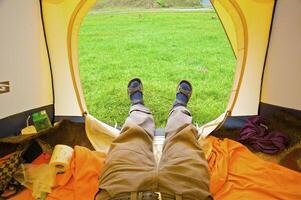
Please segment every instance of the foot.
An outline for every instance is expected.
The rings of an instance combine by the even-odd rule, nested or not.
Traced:
[[[173,105],[173,108],[179,106],[184,106],[186,107],[189,100],[191,96],[192,92],[192,87],[190,83],[191,82],[185,81],[187,80],[183,80],[178,84],[177,88],[176,99]]]
[[[143,86],[141,80],[139,78],[135,78],[135,79],[130,80],[128,84],[128,93],[131,103],[131,105],[142,104],[142,105],[144,104],[143,99]]]

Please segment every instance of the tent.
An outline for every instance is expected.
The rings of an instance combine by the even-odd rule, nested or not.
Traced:
[[[34,138],[36,136],[28,136],[6,137],[17,135],[22,128],[26,127],[26,122],[31,114],[38,111],[46,110],[50,119],[54,122],[66,119],[80,123],[70,123],[73,129],[66,131],[57,127],[39,133],[39,137],[51,146],[62,143],[71,146],[77,144],[100,151],[106,151],[109,144],[118,134],[118,130],[103,123],[90,115],[86,107],[79,77],[77,47],[78,34],[81,22],[95,0],[0,0],[0,137],[1,153],[6,156],[8,152],[16,151],[16,143]],[[237,60],[234,82],[227,108],[218,118],[198,128],[201,136],[206,136],[220,127],[224,128],[241,126],[241,119],[259,115],[268,117],[283,112],[288,113],[301,119],[301,91],[300,87],[301,63],[301,0],[210,0],[219,17],[231,44]],[[207,148],[213,150],[213,157],[207,157],[211,172],[211,191],[216,199],[227,199],[250,198],[269,199],[274,197],[285,199],[300,199],[299,186],[300,174],[270,162],[263,161],[254,155],[244,146],[236,142],[226,139],[222,141],[212,137],[207,137],[214,141]],[[81,187],[73,187],[78,191],[82,191],[85,197],[87,189],[94,188],[90,195],[94,196],[98,188],[98,180],[99,174],[94,173],[94,177],[81,175],[86,178]],[[278,120],[288,128],[295,125],[294,133],[300,136],[300,120],[279,114]],[[98,165],[90,164],[75,160],[75,163],[83,166],[83,170],[94,166],[93,171],[98,173],[103,163],[102,157],[97,155]],[[162,146],[162,136],[155,136],[154,141],[154,147],[155,158],[159,159]],[[84,152],[82,161],[88,161],[87,156],[93,152],[77,147],[78,151]],[[72,197],[74,191],[67,186],[68,195],[61,195],[58,197]],[[32,142],[31,149],[27,151],[32,158],[36,152]],[[65,184],[73,184],[75,179]],[[60,192],[60,186],[57,190],[51,193]],[[233,168],[228,173],[228,166]],[[82,130],[78,133],[76,127]],[[74,158],[81,158],[77,154]],[[82,124],[85,123],[85,131]],[[231,156],[231,162],[227,161]],[[296,171],[301,169],[296,167]],[[230,188],[231,192],[226,191]]]
[[[0,105],[0,137],[16,135],[21,128],[25,127],[27,117],[34,112],[41,110],[46,110],[51,120],[56,121],[67,119],[83,123],[85,114],[89,112],[86,107],[79,76],[78,66],[77,43],[80,24],[90,7],[94,4],[95,0],[29,0],[25,1],[11,0],[1,0],[0,5]],[[300,87],[301,63],[301,11],[301,0],[286,1],[282,0],[210,0],[219,16],[237,59],[235,78],[228,105],[224,113],[217,119],[199,128],[200,134],[207,135],[222,124],[227,121],[245,116],[262,115],[266,113],[274,113],[280,110],[285,110],[300,116],[301,110],[301,91]]]

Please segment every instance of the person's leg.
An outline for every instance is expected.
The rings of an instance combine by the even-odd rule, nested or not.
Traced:
[[[181,127],[186,126],[192,123],[192,117],[190,112],[186,107],[181,105],[181,106],[174,107],[170,112],[165,129],[166,139],[177,133],[180,128],[181,130]]]
[[[173,106],[169,114],[169,116],[165,129],[166,138],[167,138],[176,133],[178,129],[182,127],[183,126],[188,125],[192,123],[192,119],[190,111],[186,108],[192,93],[192,87],[191,85],[188,81],[184,80],[179,83],[179,84],[177,88],[176,99],[173,104]]]
[[[131,124],[136,124],[136,125],[141,127],[142,128],[152,137],[154,136],[155,128],[154,119],[150,110],[145,106],[141,104],[134,104],[136,105],[132,105],[129,112],[129,115],[124,124],[123,127],[125,127]]]
[[[192,117],[190,112],[186,107],[189,97],[185,100],[186,104],[183,104],[174,106],[170,113],[166,128],[166,138],[160,163],[160,168],[159,183],[160,187],[159,189],[161,193],[175,194],[182,196],[183,200],[188,199],[211,199],[209,188],[209,180],[208,165],[203,152],[198,143],[197,138],[197,129],[192,124]]]
[[[143,86],[141,80],[137,78],[136,78],[129,81],[128,88],[128,93],[131,103],[131,107],[129,113],[129,115],[124,124],[125,127],[129,124],[135,124],[139,126],[148,132],[152,138],[154,136],[155,128],[154,120],[151,111],[144,105],[143,94]]]
[[[136,103],[133,104],[133,99],[131,98],[132,105],[129,112],[129,115],[125,122],[120,135],[112,143],[104,166],[102,175],[100,178],[100,192],[96,199],[106,200],[119,194],[128,192],[152,190],[155,186],[154,179],[154,170],[156,165],[152,150],[152,143],[155,127],[153,117],[149,109],[143,105],[143,98],[142,100],[138,98],[134,99]]]

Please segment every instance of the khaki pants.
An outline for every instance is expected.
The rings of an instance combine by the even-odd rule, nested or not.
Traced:
[[[152,145],[155,129],[154,120],[149,109],[142,105],[135,105],[130,108],[130,113],[121,131],[121,135],[114,140],[109,151],[100,181],[100,192],[96,199],[106,200],[120,193],[142,191],[152,191],[176,195],[184,200],[189,199],[193,200],[212,199],[209,190],[209,178],[207,162],[204,156],[204,154],[197,141],[197,130],[192,124],[192,118],[190,113],[185,107],[181,106],[174,108],[171,112],[165,129],[166,137],[160,162],[156,163],[153,153],[153,145]]]

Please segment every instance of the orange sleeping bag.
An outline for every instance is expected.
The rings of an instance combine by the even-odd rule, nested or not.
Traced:
[[[94,196],[98,190],[98,177],[101,175],[104,162],[106,155],[102,153],[98,152],[92,151],[84,147],[76,146],[75,145],[73,158],[71,162],[70,170],[68,170],[63,174],[58,174],[55,187],[52,189],[52,193],[47,196],[46,200],[90,200],[94,199]],[[34,200],[31,194],[33,192],[28,189],[23,191],[14,197],[9,200]]]
[[[211,177],[210,189],[215,200],[230,200],[243,199],[266,200],[274,199],[297,200],[301,200],[301,173],[296,172],[271,162],[264,161],[251,152],[243,145],[232,140],[227,139],[221,140],[210,135],[206,140],[212,144],[211,152],[209,152],[208,160]]]
[[[274,199],[297,200],[301,200],[301,174],[276,164],[262,160],[252,153],[246,147],[239,143],[228,139],[221,140],[210,135],[206,140],[211,147],[206,153],[208,160],[211,177],[210,189],[215,200],[254,200],[269,200]],[[105,155],[97,152],[91,151],[83,147],[76,146],[74,155],[71,166],[71,170],[63,174],[57,176],[57,183],[52,193],[47,196],[47,200],[88,200],[93,198],[98,189],[98,178],[101,173],[103,165],[105,159]],[[34,200],[31,196],[31,191],[25,190],[11,200]]]

